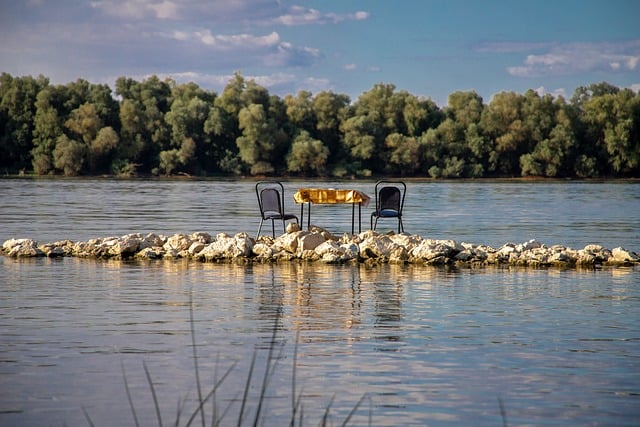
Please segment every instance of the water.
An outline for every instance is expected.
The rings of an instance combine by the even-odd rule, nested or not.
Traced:
[[[317,425],[330,404],[330,425],[340,424],[364,395],[351,425],[395,425],[514,425],[638,425],[640,414],[640,268],[594,270],[506,269],[455,270],[412,266],[384,265],[376,267],[288,263],[277,265],[243,265],[184,262],[129,262],[71,259],[0,259],[0,425],[89,425],[84,410],[96,425],[134,425],[124,381],[125,377],[141,425],[158,425],[145,365],[151,377],[165,425],[175,422],[178,405],[184,404],[179,425],[185,425],[198,402],[192,338],[195,342],[202,388],[205,394],[230,369],[214,399],[218,415],[228,408],[222,425],[236,425],[252,359],[255,355],[245,426],[253,422],[271,342],[276,362],[262,409],[263,425],[281,425],[289,421],[293,396],[301,396],[305,425]],[[252,183],[207,181],[2,180],[0,196],[0,239],[29,236],[43,242],[69,238],[77,240],[136,232],[256,232],[258,223]],[[582,247],[589,242],[640,250],[639,186],[635,183],[444,183],[410,183],[405,228],[413,234],[495,245],[535,238],[544,243]],[[311,221],[339,232],[350,230],[350,207],[314,207]],[[343,184],[370,193],[373,183],[353,182]],[[286,182],[288,196],[303,183]],[[208,426],[214,405],[205,405]],[[370,207],[363,210],[363,226],[368,223]]]

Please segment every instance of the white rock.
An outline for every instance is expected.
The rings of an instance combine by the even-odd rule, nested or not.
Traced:
[[[620,247],[615,247],[617,248],[612,249],[612,254],[615,261],[622,262],[636,262],[640,260],[638,255],[624,248]]]

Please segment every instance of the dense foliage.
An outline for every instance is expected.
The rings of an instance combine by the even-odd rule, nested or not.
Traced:
[[[393,84],[377,84],[353,102],[345,95],[325,91],[314,95],[306,91],[281,98],[237,73],[220,94],[201,89],[194,83],[180,84],[155,77],[140,82],[124,77],[118,78],[114,92],[108,85],[92,84],[82,79],[65,85],[51,85],[46,77],[14,77],[4,72],[0,78],[0,170],[6,173],[32,172],[38,175],[56,174],[73,175],[238,175],[369,176],[376,175],[441,178],[538,176],[545,177],[640,177],[640,94],[604,82],[578,88],[570,101],[530,90],[523,94],[504,92],[496,94],[487,105],[475,91],[451,93],[446,107],[440,108],[432,101],[397,90]]]

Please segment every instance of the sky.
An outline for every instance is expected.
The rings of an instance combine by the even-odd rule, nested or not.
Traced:
[[[65,84],[81,78],[93,83],[106,83],[114,90],[117,77],[128,77],[140,81],[154,75],[181,83],[192,82],[220,94],[235,72],[267,88],[271,94],[283,96],[305,90],[315,94],[324,90],[347,95],[354,101],[377,83],[391,84],[414,95],[430,99],[444,107],[451,92],[475,90],[487,103],[496,92],[511,91],[523,93],[530,89],[569,98],[577,87],[605,81],[616,86],[640,90],[640,0],[209,0],[0,0],[0,71],[16,76],[46,76],[54,84]]]

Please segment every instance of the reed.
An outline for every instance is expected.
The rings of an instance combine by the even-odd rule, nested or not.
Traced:
[[[277,347],[278,325],[282,315],[278,309],[271,332],[271,338],[267,352],[264,373],[259,384],[260,394],[253,414],[248,414],[249,392],[255,380],[254,376],[257,360],[258,350],[254,351],[243,390],[239,391],[236,396],[242,395],[240,402],[240,408],[237,420],[226,419],[229,410],[233,404],[234,398],[221,413],[218,409],[220,404],[215,400],[216,392],[224,386],[224,382],[233,372],[237,364],[236,361],[225,371],[220,379],[215,380],[213,385],[207,392],[203,394],[196,344],[196,335],[194,317],[193,298],[190,294],[189,305],[189,314],[190,331],[193,349],[194,371],[196,385],[197,403],[196,408],[189,413],[184,426],[188,427],[193,425],[199,417],[201,426],[237,425],[239,427],[246,425],[256,426],[265,424],[266,415],[264,409],[270,382],[276,372],[278,363],[284,350],[284,345]],[[294,350],[292,372],[291,395],[291,413],[289,423],[289,427],[301,427],[305,425],[304,408],[302,401],[303,392],[298,390],[296,381],[297,355],[299,340],[299,334],[297,334]],[[159,427],[164,427],[161,408],[152,377],[147,364],[143,360],[142,365],[149,388],[157,421]],[[140,420],[132,396],[124,365],[121,364],[125,390],[135,427],[140,427]],[[369,395],[365,392],[344,419],[338,425],[347,426]],[[176,416],[171,425],[179,427],[185,410],[186,397],[177,402]],[[321,426],[329,425],[331,409],[335,397],[334,395],[324,409],[322,420],[313,424]],[[82,407],[83,414],[91,427],[95,425],[86,408]],[[207,424],[205,407],[208,403],[212,404],[211,418]],[[368,425],[372,426],[372,410],[370,406],[368,413]]]

